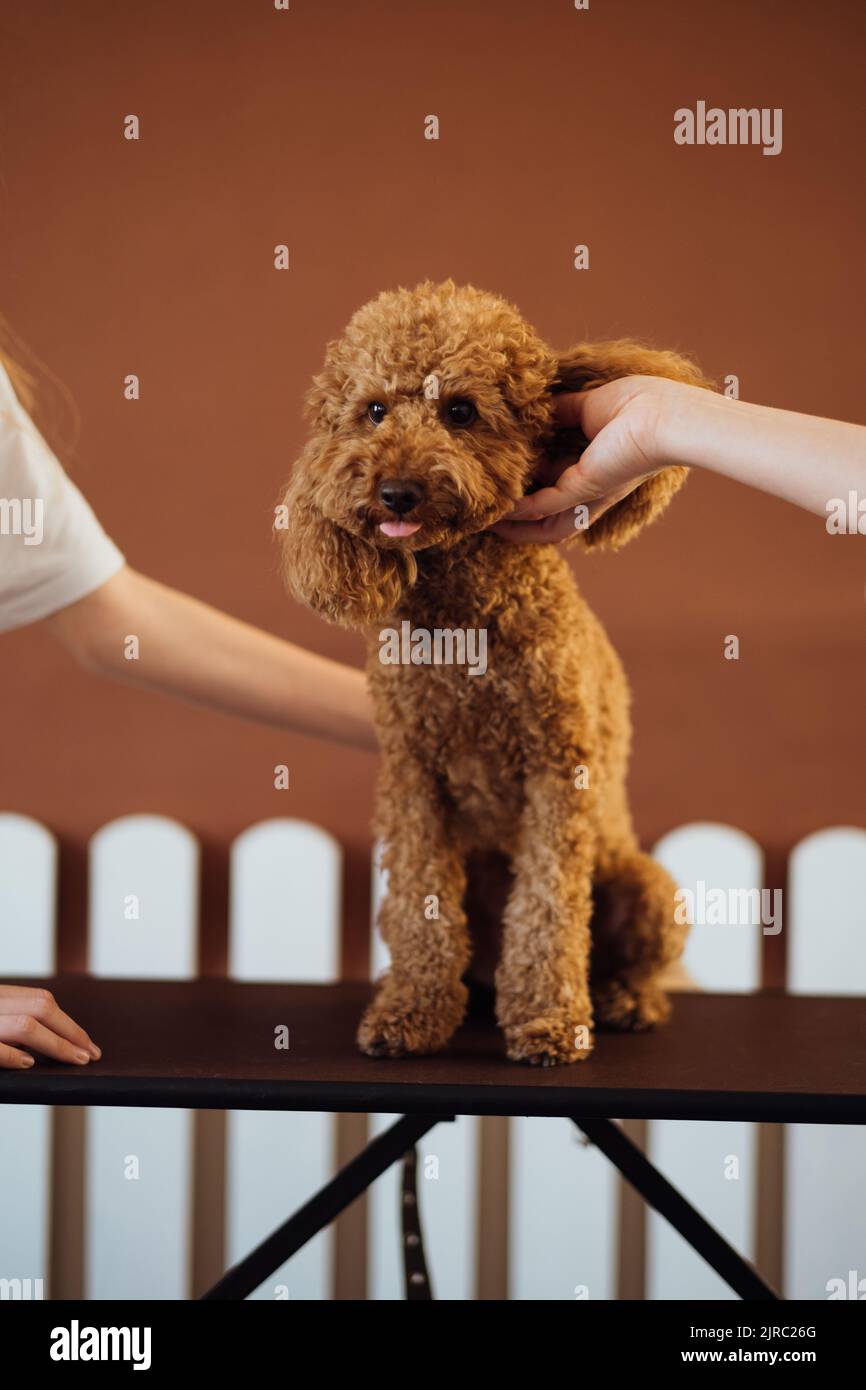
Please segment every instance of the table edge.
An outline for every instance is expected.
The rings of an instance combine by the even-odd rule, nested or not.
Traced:
[[[313,1111],[321,1112],[556,1117],[615,1117],[624,1119],[727,1120],[775,1123],[866,1124],[866,1095],[859,1093],[816,1093],[660,1090],[543,1087],[518,1083],[490,1085],[387,1082],[263,1081],[221,1078],[153,1078],[40,1075],[31,1073],[0,1075],[0,1104],[44,1104],[58,1106]]]

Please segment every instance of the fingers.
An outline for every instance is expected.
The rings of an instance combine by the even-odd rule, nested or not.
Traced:
[[[566,468],[552,486],[542,488],[520,499],[507,519],[511,521],[537,521],[547,516],[561,512],[578,504],[588,504],[598,499],[598,492],[587,480],[580,461]]]
[[[26,1014],[10,1014],[0,1017],[0,1041],[24,1046],[41,1054],[59,1061],[78,1064],[88,1063],[91,1059],[90,1053],[54,1033],[33,1017]]]
[[[101,1051],[92,1041],[86,1031],[61,1009],[49,991],[36,991],[38,996],[33,1007],[27,1011],[46,1027],[71,1043],[78,1049],[86,1052],[96,1061],[101,1055]]]
[[[559,426],[565,428],[574,428],[584,430],[585,418],[585,409],[590,391],[559,393],[554,396],[554,418]]]
[[[57,1060],[79,1064],[99,1059],[101,1051],[84,1030],[60,1008],[50,991],[25,987],[2,985],[0,989],[0,1042],[24,1042],[26,1046]]]
[[[544,517],[536,521],[512,520],[514,514],[489,528],[507,540],[522,544],[560,543],[580,531],[586,531],[613,506],[635,489],[631,486],[617,489],[604,497]]]
[[[538,521],[520,521],[504,520],[494,525],[491,529],[500,536],[510,541],[521,544],[559,543],[573,536],[579,531],[587,529],[611,504],[606,501],[588,505],[588,519],[580,520],[572,509],[549,515]]]
[[[26,1069],[34,1066],[34,1058],[29,1054],[0,1042],[0,1069]]]

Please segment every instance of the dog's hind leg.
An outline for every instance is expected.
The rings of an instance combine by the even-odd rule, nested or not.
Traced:
[[[602,855],[595,869],[591,991],[598,1026],[623,1030],[643,1030],[664,1022],[670,1012],[669,1000],[657,982],[662,970],[681,955],[688,928],[677,921],[676,884],[663,867],[635,848]]]

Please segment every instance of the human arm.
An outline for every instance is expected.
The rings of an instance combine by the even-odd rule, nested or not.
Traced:
[[[362,672],[307,651],[154,580],[126,566],[85,597],[44,619],[42,625],[60,639],[82,665],[100,675],[121,679],[227,713],[370,750],[377,749],[370,702]],[[127,637],[137,637],[138,659],[129,659]]]
[[[731,399],[701,388],[656,377],[626,377],[581,393],[564,393],[556,398],[557,424],[581,431],[590,443],[577,461],[568,466],[548,485],[520,500],[513,513],[496,528],[500,534],[520,543],[564,540],[575,533],[575,506],[587,505],[589,524],[653,473],[672,464],[711,471],[763,490],[826,518],[830,499],[845,498],[850,490],[866,497],[866,427]]]

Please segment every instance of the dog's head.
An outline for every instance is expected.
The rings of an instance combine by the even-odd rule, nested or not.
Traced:
[[[593,375],[591,347],[557,358],[512,306],[493,295],[447,283],[385,293],[358,310],[340,340],[329,345],[323,371],[316,377],[306,403],[312,429],[287,489],[283,550],[286,579],[296,596],[336,623],[366,627],[394,612],[405,590],[415,581],[419,553],[434,547],[451,548],[503,518],[531,485],[537,466],[552,437],[553,389],[576,389],[624,372]],[[615,545],[638,527],[625,524],[632,508],[625,498],[596,539]],[[644,502],[640,523],[655,512]],[[593,544],[592,528],[581,539]]]

